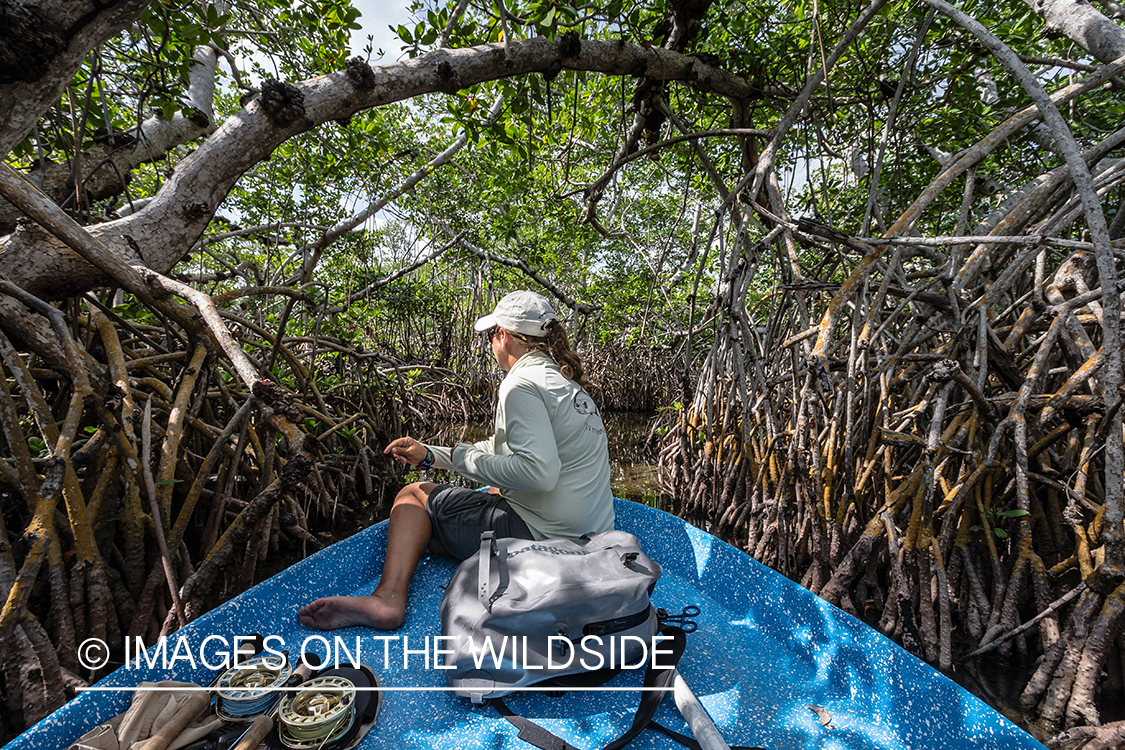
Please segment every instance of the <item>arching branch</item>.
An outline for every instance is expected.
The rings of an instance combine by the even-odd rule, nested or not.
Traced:
[[[1125,54],[1125,29],[1098,11],[1093,5],[1072,0],[1023,0],[1045,19],[1047,30],[1062,34],[1076,42],[1102,62],[1109,63]]]
[[[364,109],[435,92],[453,93],[474,84],[548,70],[554,66],[617,75],[633,75],[657,81],[681,81],[696,88],[733,99],[747,98],[755,92],[742,78],[693,57],[662,49],[617,42],[582,40],[569,35],[558,41],[541,38],[511,41],[511,57],[505,58],[503,45],[495,44],[455,50],[439,50],[406,61],[372,69],[364,64],[350,65],[347,70],[293,84],[267,83],[262,94],[229,119],[190,156],[181,163],[153,200],[139,211],[124,218],[90,228],[90,233],[123,256],[130,255],[129,244],[135,244],[145,265],[159,273],[167,273],[201,235],[214,212],[242,174],[267,157],[281,143],[299,133]],[[104,275],[33,228],[23,228],[0,243],[0,272],[29,292],[77,293],[106,282]]]

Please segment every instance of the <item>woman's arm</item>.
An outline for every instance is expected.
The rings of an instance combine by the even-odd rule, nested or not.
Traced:
[[[452,450],[452,467],[459,473],[473,480],[498,486],[505,490],[526,491],[549,491],[557,485],[561,464],[549,415],[539,391],[533,384],[520,382],[502,393],[507,448],[512,452],[503,456],[483,449],[478,445],[458,445]]]

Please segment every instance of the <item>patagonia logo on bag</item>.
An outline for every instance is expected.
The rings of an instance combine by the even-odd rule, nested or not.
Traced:
[[[580,549],[564,549],[559,547],[540,544],[531,544],[518,550],[512,551],[507,554],[507,559],[512,559],[518,555],[530,552],[544,552],[554,555],[582,556],[588,553]]]

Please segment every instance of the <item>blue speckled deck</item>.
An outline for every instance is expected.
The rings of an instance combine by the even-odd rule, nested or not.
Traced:
[[[638,504],[617,500],[617,527],[638,535],[646,552],[663,566],[664,576],[656,588],[655,604],[677,612],[687,603],[701,606],[698,631],[690,635],[680,670],[730,743],[778,749],[945,748],[1043,748],[1034,739],[967,692],[872,629],[710,535],[673,516]],[[195,647],[208,634],[232,635],[250,632],[280,635],[291,646],[316,633],[299,626],[296,607],[321,595],[371,593],[381,567],[386,531],[385,521],[314,555],[202,617],[184,629]],[[531,747],[516,738],[514,729],[490,708],[472,707],[467,700],[442,692],[386,692],[382,712],[362,748],[488,748],[492,750],[526,750]],[[509,696],[510,707],[538,721],[579,748],[599,748],[627,729],[639,693],[574,693],[556,698],[527,693]],[[63,748],[91,727],[125,709],[130,693],[85,693],[8,744],[11,750]],[[424,559],[414,580],[406,625],[394,635],[410,637],[412,648],[428,636],[439,635],[438,605],[454,565],[444,557]],[[414,655],[412,669],[402,670],[402,647],[391,644],[392,663],[384,669],[382,646],[370,640],[375,631],[353,628],[333,633],[352,644],[359,635],[366,659],[385,686],[445,686],[442,672],[421,668],[421,657]],[[182,661],[176,673],[118,669],[98,685],[133,685],[143,679],[181,679],[207,684],[215,673],[204,668],[192,670]],[[639,750],[682,747],[661,734],[648,731],[630,745]],[[669,695],[655,718],[668,726],[687,732]],[[822,727],[808,704],[822,706],[832,714],[831,727]],[[615,677],[614,685],[640,685],[640,672]]]

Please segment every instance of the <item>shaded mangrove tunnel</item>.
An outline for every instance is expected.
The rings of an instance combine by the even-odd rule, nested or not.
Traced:
[[[1125,587],[1109,562],[1104,454],[1118,400],[1108,405],[1089,386],[1104,356],[1088,250],[1034,240],[1008,243],[1000,268],[1029,267],[1028,272],[964,285],[965,292],[904,291],[906,243],[888,243],[882,280],[857,282],[841,336],[820,366],[807,352],[822,327],[803,325],[832,305],[841,285],[818,282],[816,270],[749,310],[741,296],[753,274],[755,245],[747,245],[731,284],[710,306],[718,334],[693,363],[687,349],[600,347],[587,351],[592,379],[605,406],[647,408],[682,397],[686,358],[694,395],[653,418],[651,431],[631,449],[659,457],[662,480],[682,513],[885,633],[944,672],[975,680],[983,696],[1013,711],[990,687],[989,670],[1026,669],[1017,709],[1048,734],[1068,724],[1096,725],[1122,720],[1122,609]],[[283,368],[293,391],[262,381],[247,387],[213,351],[173,325],[128,321],[91,294],[60,311],[8,285],[4,289],[48,317],[66,350],[67,371],[52,370],[1,335],[0,421],[5,458],[0,464],[4,527],[0,577],[8,594],[0,626],[10,630],[3,669],[10,733],[40,718],[97,676],[80,670],[75,647],[88,637],[104,638],[117,650],[126,633],[155,640],[256,582],[282,546],[315,552],[323,535],[351,533],[407,480],[380,452],[397,433],[425,434],[448,420],[488,421],[495,376],[468,324],[489,305],[470,301],[425,333],[453,338],[463,370],[399,361],[326,335],[278,337],[239,312],[221,312],[263,372]],[[972,297],[1015,297],[996,316],[968,307]],[[828,236],[835,264],[859,241]],[[1028,217],[1049,217],[1061,207],[1046,204]]]

